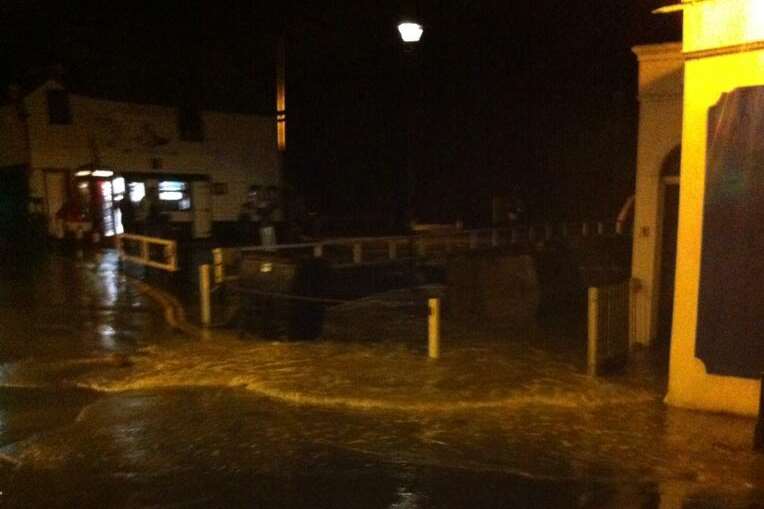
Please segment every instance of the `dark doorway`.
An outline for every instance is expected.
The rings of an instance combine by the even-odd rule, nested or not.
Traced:
[[[660,284],[657,339],[655,343],[657,348],[668,350],[670,343],[673,314],[673,306],[676,264],[679,194],[679,185],[666,184],[664,190],[662,235],[661,242]]]
[[[5,241],[11,243],[19,241],[18,237],[26,227],[26,210],[28,198],[26,170],[25,166],[14,166],[16,167],[0,168],[0,241]]]

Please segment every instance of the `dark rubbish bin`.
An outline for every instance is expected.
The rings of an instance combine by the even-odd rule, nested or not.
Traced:
[[[310,257],[287,256],[274,253],[248,253],[241,258],[240,283],[243,290],[244,300],[245,325],[251,322],[262,336],[268,338],[278,337],[285,333],[290,339],[315,339],[321,335],[324,319],[325,303],[308,300],[319,298],[323,295],[326,283],[327,267],[323,260]]]

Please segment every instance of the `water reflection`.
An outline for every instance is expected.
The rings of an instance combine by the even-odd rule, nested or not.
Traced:
[[[0,490],[10,506],[49,506],[52,500],[78,507],[211,506],[419,508],[440,507],[748,507],[763,499],[764,459],[749,451],[754,421],[664,408],[661,387],[642,377],[596,380],[583,375],[569,352],[542,348],[536,338],[466,334],[450,329],[439,362],[427,362],[421,343],[390,339],[367,342],[328,339],[312,343],[261,342],[216,333],[206,342],[180,340],[150,313],[134,311],[150,304],[110,274],[106,257],[96,264],[85,261],[73,272],[52,264],[48,275],[63,284],[47,293],[47,306],[40,306],[41,282],[19,297],[37,305],[29,316],[1,315],[20,350],[7,349],[0,371],[0,453],[14,463],[0,459]],[[113,351],[129,354],[131,365],[119,362]]]

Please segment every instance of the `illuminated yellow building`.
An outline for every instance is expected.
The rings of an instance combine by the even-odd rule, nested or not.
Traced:
[[[758,263],[764,253],[759,251],[758,218],[764,216],[764,184],[764,156],[764,18],[764,0],[691,0],[680,5],[684,20],[684,38],[681,50],[671,45],[634,48],[640,61],[640,84],[641,112],[637,186],[633,272],[642,287],[634,297],[634,342],[648,344],[656,337],[662,193],[671,182],[667,182],[661,168],[670,147],[676,144],[676,121],[679,110],[682,116],[677,255],[667,403],[677,406],[750,415],[757,415],[760,386],[758,375],[764,366],[764,297]],[[683,79],[683,97],[680,110],[670,90]]]

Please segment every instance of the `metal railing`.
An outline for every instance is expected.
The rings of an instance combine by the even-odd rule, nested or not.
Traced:
[[[630,348],[630,328],[632,281],[628,280],[618,284],[596,287],[589,287],[588,292],[588,331],[587,354],[587,370],[590,375],[598,375],[605,371],[617,369],[624,366],[627,362]]]
[[[315,257],[330,257],[336,266],[377,264],[414,258],[437,258],[458,252],[522,244],[531,244],[557,239],[617,236],[625,234],[623,227],[614,223],[598,222],[584,222],[580,223],[537,224],[523,227],[464,230],[455,232],[423,234],[404,236],[337,238],[328,239],[312,242],[230,248],[242,254],[249,252],[288,252],[310,254]]]
[[[116,247],[121,259],[145,266],[167,271],[174,272],[178,270],[177,253],[177,244],[175,240],[165,239],[132,234],[120,234],[115,237]]]

